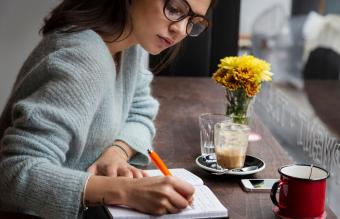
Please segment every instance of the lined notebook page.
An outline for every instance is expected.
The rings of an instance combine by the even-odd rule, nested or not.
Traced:
[[[169,169],[169,170],[173,176],[175,176],[195,186],[198,185],[204,185],[203,180],[194,174],[187,170],[182,168],[177,168],[179,169]],[[149,176],[161,176],[163,175],[160,170],[156,169],[152,170],[146,170]]]
[[[202,218],[223,217],[227,217],[228,215],[228,210],[224,207],[213,193],[207,186],[203,185],[201,186],[195,186],[195,191],[194,200],[193,204],[181,212],[177,214],[173,214],[165,215],[164,218]],[[162,217],[159,218],[163,218],[163,215]]]
[[[163,219],[186,218],[203,218],[224,217],[228,217],[228,211],[220,202],[210,189],[204,185],[200,186],[195,186],[195,191],[194,200],[193,204],[185,209],[179,213],[175,214],[169,214],[161,216],[154,216],[138,212],[128,208],[120,207],[108,207],[108,209],[113,218],[130,219],[138,219],[155,218]]]

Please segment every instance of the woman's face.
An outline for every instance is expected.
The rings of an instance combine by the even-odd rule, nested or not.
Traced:
[[[175,22],[170,20],[164,15],[163,10],[166,0],[133,0],[131,7],[132,31],[132,36],[136,42],[142,46],[147,51],[151,54],[155,55],[172,46],[178,43],[187,36],[187,24],[190,17],[186,17],[182,20]],[[193,12],[198,15],[205,15],[209,7],[211,0],[176,0],[180,5],[182,2],[190,7]],[[187,5],[184,1],[187,1]]]

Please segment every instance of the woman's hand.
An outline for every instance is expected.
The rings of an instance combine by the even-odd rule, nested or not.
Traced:
[[[130,180],[126,182],[125,187],[127,192],[123,204],[138,210],[142,212],[158,215],[169,213],[176,213],[185,208],[193,201],[194,187],[190,184],[182,180],[175,177],[162,177],[146,177],[142,179],[134,180]]]
[[[111,146],[106,149],[98,159],[89,167],[87,171],[93,173],[91,174],[106,176],[118,177],[141,178],[147,176],[147,174],[142,170],[134,167],[127,163],[128,158],[121,148],[119,148],[115,146]]]
[[[190,184],[178,178],[170,176],[145,177],[138,179],[134,179],[123,177],[110,177],[93,175],[90,178],[86,187],[84,200],[87,206],[106,205],[124,205],[145,213],[159,215],[170,213],[176,213],[185,208],[193,201],[194,187]]]

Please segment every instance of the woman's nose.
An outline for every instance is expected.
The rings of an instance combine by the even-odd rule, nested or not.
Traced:
[[[189,17],[180,21],[174,22],[170,24],[170,28],[169,28],[171,32],[173,32],[185,37],[187,34],[187,30],[186,32],[188,21],[189,21]]]

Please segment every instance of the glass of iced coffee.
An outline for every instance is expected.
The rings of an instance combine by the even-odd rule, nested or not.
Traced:
[[[230,122],[228,123],[219,123],[215,124],[214,129],[214,134],[215,132],[214,138],[215,152],[218,165],[223,168],[228,169],[240,168],[244,166],[245,156],[246,158],[246,153],[248,145],[249,132],[250,130],[248,126],[244,124],[239,124]]]

